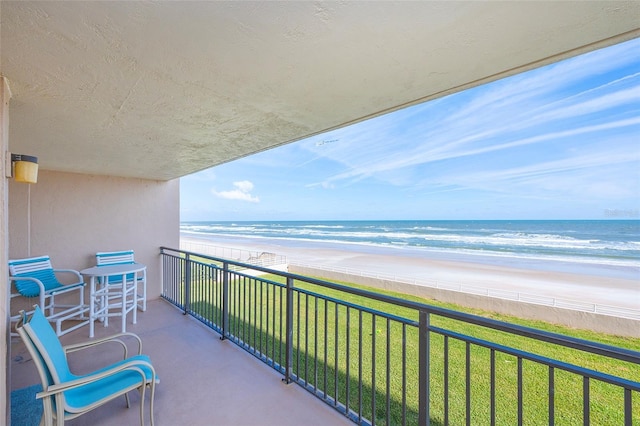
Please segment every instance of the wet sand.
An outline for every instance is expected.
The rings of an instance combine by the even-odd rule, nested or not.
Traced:
[[[344,245],[247,238],[208,236],[201,237],[182,234],[181,243],[192,245],[193,251],[200,244],[229,249],[245,250],[258,254],[265,252],[286,256],[289,263],[312,266],[316,268],[361,274],[415,281],[416,284],[437,282],[446,286],[457,286],[515,292],[566,300],[640,310],[640,269],[604,265],[574,264],[569,262],[485,257],[469,255],[455,255],[419,250],[384,248],[354,245]]]

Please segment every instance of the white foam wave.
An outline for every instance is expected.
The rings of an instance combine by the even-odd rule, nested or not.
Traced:
[[[522,248],[537,250],[547,250],[597,252],[607,251],[618,252],[632,252],[640,249],[640,241],[609,241],[597,239],[581,239],[566,235],[518,232],[500,232],[486,235],[450,233],[386,231],[375,230],[359,231],[347,231],[343,225],[315,225],[272,227],[262,227],[258,228],[253,225],[236,225],[231,227],[225,224],[207,224],[205,225],[184,225],[180,228],[185,231],[231,236],[247,234],[254,237],[262,236],[270,238],[292,238],[303,240],[339,241],[345,243],[353,242],[361,244],[383,245],[388,244],[415,246],[451,246],[456,249],[466,248],[477,249],[493,247],[498,250],[515,250]]]

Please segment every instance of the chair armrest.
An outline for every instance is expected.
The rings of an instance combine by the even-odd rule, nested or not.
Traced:
[[[130,337],[137,341],[138,345],[138,349],[137,354],[140,355],[142,354],[142,342],[139,336],[133,333],[126,332],[116,334],[102,338],[74,344],[67,345],[63,347],[65,353],[69,353],[78,351],[92,347],[97,346],[104,343],[115,342],[119,343],[123,346],[124,352],[124,359],[128,358],[128,349],[126,343],[119,338],[124,337]]]
[[[79,271],[72,269],[53,269],[54,273],[70,273],[76,276],[78,280],[77,282],[84,282],[84,281]]]
[[[36,398],[39,399],[59,393],[94,382],[122,371],[129,370],[139,372],[145,384],[151,383],[147,381],[145,373],[139,366],[144,365],[150,369],[152,374],[152,381],[156,381],[156,375],[155,370],[151,364],[143,360],[133,360],[97,373],[81,377],[77,379],[62,383],[49,386],[41,392],[36,394]]]
[[[30,281],[34,282],[38,285],[39,289],[39,295],[38,293],[39,301],[39,306],[44,309],[45,288],[43,283],[39,280],[35,278],[31,277],[25,277],[9,276],[9,284],[11,284],[11,281]],[[10,295],[10,298],[14,297],[17,295],[21,295],[19,291],[16,293]],[[17,287],[16,290],[17,292]]]
[[[36,283],[39,287],[40,288],[40,292],[44,292],[45,291],[43,283],[38,279],[33,277],[27,277],[9,276],[9,280],[12,281],[32,281]]]

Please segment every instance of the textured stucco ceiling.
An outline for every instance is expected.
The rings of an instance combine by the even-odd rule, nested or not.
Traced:
[[[8,78],[13,97],[10,106],[10,150],[38,156],[42,169],[168,180],[405,106],[640,35],[640,2],[455,2],[451,1],[403,2],[62,2],[1,1],[1,73]]]

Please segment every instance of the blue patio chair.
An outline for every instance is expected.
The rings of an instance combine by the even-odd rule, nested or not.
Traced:
[[[136,263],[134,257],[134,250],[125,250],[123,251],[101,252],[96,253],[96,262],[97,266],[102,266],[118,264],[131,264]],[[141,311],[146,311],[147,288],[146,287],[146,269],[138,277],[136,285],[138,293],[137,297],[139,305],[138,306]],[[121,284],[121,277],[109,277],[109,284]],[[133,274],[129,274],[126,278],[129,280],[133,280]]]
[[[16,329],[28,350],[37,368],[42,384],[42,392],[36,393],[36,398],[42,399],[44,409],[41,424],[48,425],[63,425],[65,421],[78,417],[120,396],[125,396],[127,407],[130,407],[129,392],[137,389],[141,395],[140,410],[140,424],[144,426],[144,413],[145,389],[150,388],[150,423],[154,425],[153,410],[155,384],[159,382],[149,357],[141,354],[142,343],[139,337],[132,333],[121,333],[105,338],[68,346],[62,346],[54,331],[37,305],[30,317],[22,310]],[[117,342],[125,348],[123,360],[85,375],[76,375],[71,372],[68,364],[67,353],[77,351],[102,344],[108,342]],[[136,340],[138,345],[138,354],[127,358],[127,346],[121,338],[129,336]]]
[[[71,269],[53,269],[49,256],[36,257],[13,260],[9,260],[10,284],[13,283],[10,299],[20,296],[28,298],[38,297],[41,310],[45,313],[47,319],[56,324],[56,334],[59,336],[74,330],[89,323],[88,312],[90,307],[85,303],[84,294],[85,283],[78,271]],[[56,296],[77,291],[79,303],[69,304],[56,303]],[[63,284],[58,279],[57,274],[65,274],[72,277],[74,282],[70,284]],[[62,329],[62,322],[71,319],[81,321],[70,328]],[[11,319],[16,322],[20,315],[15,315]],[[17,292],[13,292],[14,287]]]

